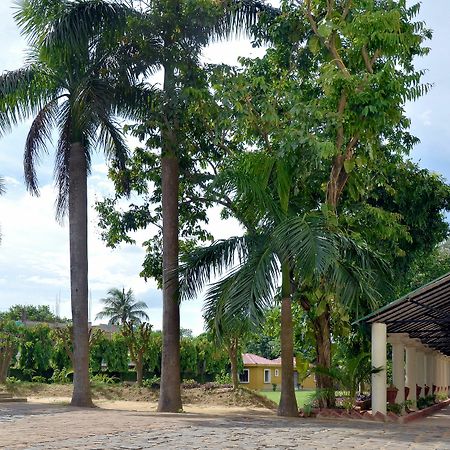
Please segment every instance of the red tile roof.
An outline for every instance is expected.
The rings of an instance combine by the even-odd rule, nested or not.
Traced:
[[[246,365],[273,365],[272,361],[261,356],[249,353],[244,353],[246,354],[242,354],[243,364]]]
[[[258,355],[253,354],[249,353],[244,353],[243,355],[242,353],[243,364],[246,365],[253,365],[276,366],[281,366],[281,357],[271,360],[265,358]],[[293,362],[294,364],[294,368],[296,363],[295,360],[295,356]]]

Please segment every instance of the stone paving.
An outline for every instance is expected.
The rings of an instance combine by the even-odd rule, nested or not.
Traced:
[[[29,404],[0,406],[0,448],[40,450],[55,449],[115,450],[166,449],[174,450],[189,449],[231,449],[242,448],[247,450],[304,449],[350,449],[354,448],[369,449],[450,449],[450,407],[440,412],[437,416],[407,425],[388,424],[359,421],[344,421],[279,418],[273,415],[240,414],[236,415],[176,414],[157,414],[149,412],[99,409],[83,409],[54,405]]]

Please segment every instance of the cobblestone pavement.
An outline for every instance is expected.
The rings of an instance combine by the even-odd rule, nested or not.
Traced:
[[[240,414],[236,415],[172,414],[159,414],[145,412],[99,409],[80,409],[54,405],[27,404],[10,406],[0,405],[0,449],[31,449],[35,450],[60,449],[110,450],[143,449],[231,449],[242,448],[247,450],[296,449],[350,449],[354,448],[369,449],[450,449],[450,408],[441,412],[438,416],[408,425],[400,425],[352,421],[343,421],[279,418],[273,415]]]

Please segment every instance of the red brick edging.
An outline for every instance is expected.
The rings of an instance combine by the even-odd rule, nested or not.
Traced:
[[[432,414],[437,411],[449,405],[450,405],[450,399],[441,402],[430,406],[421,410],[416,411],[404,416],[399,417],[399,423],[408,423],[415,420],[420,419]]]

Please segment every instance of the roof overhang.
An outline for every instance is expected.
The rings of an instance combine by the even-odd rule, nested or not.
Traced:
[[[442,277],[435,280],[357,321],[367,323],[386,323],[388,333],[407,333],[409,337],[419,339],[425,345],[450,356],[450,272]]]

